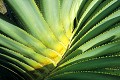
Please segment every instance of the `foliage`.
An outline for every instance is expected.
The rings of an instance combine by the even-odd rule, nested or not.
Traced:
[[[120,0],[34,0],[4,0],[5,5],[7,9],[7,14],[0,14],[0,72],[0,80],[58,80],[119,80],[120,78],[120,20]]]

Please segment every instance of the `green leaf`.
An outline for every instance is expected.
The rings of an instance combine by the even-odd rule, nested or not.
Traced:
[[[92,80],[90,79],[95,80],[118,80],[120,77],[116,75],[112,75],[108,73],[109,74],[105,73],[107,74],[103,73],[95,72],[85,71],[87,72],[68,72],[64,73],[54,76],[50,77],[52,78],[47,78],[44,80],[62,80],[60,79],[65,80]]]
[[[94,38],[93,38],[79,47],[74,51],[70,50],[72,49],[67,50],[66,54],[65,52],[65,57],[67,57],[63,60],[61,61],[65,61],[64,62],[69,59],[73,57],[74,57],[82,52],[86,52],[85,51],[96,46],[97,47],[104,44],[104,43],[109,42],[120,37],[119,33],[120,35],[120,29],[119,31],[120,27],[119,26],[120,24],[118,24],[113,27],[115,28],[110,29],[110,30],[103,33],[102,33]]]
[[[47,57],[50,58],[56,62],[56,63],[60,60],[61,56],[60,54],[51,49],[50,49],[44,45],[43,44],[42,42],[32,36],[28,33],[21,29],[16,26],[13,25],[7,22],[2,20],[1,18],[0,21],[1,22],[0,25],[0,31],[4,32],[5,33],[17,41],[29,47],[30,47],[36,51],[37,53],[42,54],[42,55]]]
[[[104,68],[106,69],[102,69],[94,70],[100,72],[109,73],[114,75],[118,75],[119,77],[120,73],[120,69],[118,68]]]
[[[70,24],[70,15],[69,17],[70,10],[72,6],[73,0],[63,0],[61,4],[60,13],[60,22],[62,23],[66,33],[67,37],[70,38],[72,33],[70,26],[73,26],[71,25]]]
[[[119,0],[108,0],[110,1],[106,0],[106,1],[104,4],[103,2],[102,9],[100,7],[100,10],[97,10],[99,11],[95,14],[94,15],[85,25],[86,26],[82,26],[84,27],[80,30],[78,25],[78,29],[77,27],[76,30],[73,34],[75,35],[72,37],[75,37],[72,41],[71,45],[72,43],[72,45],[79,39],[90,29],[103,19],[109,14],[112,12],[113,12],[113,10],[119,6],[120,6],[120,4]],[[79,30],[79,34],[78,32]],[[105,3],[106,3],[106,4],[105,5]],[[78,34],[77,35],[77,33],[78,33]],[[76,37],[75,36],[76,34]]]
[[[99,5],[102,1],[103,0],[92,0],[88,5],[86,9],[82,15],[79,22],[77,26],[80,26],[81,27],[85,21],[92,13]],[[77,33],[78,31],[80,29],[77,29]]]
[[[78,22],[79,22],[79,21],[83,14],[86,10],[89,5],[93,0],[88,0],[90,1],[86,0],[82,0],[82,2],[80,6],[76,17]],[[77,26],[76,25],[76,27],[77,27]]]
[[[119,54],[118,56],[112,56],[108,57],[108,56],[100,58],[92,59],[84,60],[82,61],[80,60],[72,64],[57,70],[51,74],[54,75],[66,72],[77,71],[86,71],[98,69],[103,68],[109,67],[107,68],[112,67],[120,67],[120,62],[119,64],[120,58]]]
[[[7,74],[14,79],[27,80],[119,80],[120,78],[120,8],[119,10],[120,4],[120,0],[52,0],[54,1],[48,0],[5,0],[5,5],[8,11],[6,14],[0,14],[0,68],[1,72],[8,72],[6,73],[0,73],[0,80],[3,80],[2,76]]]
[[[43,15],[43,16],[48,24],[49,24],[49,26],[52,31],[58,40],[59,39],[66,47],[68,45],[69,41],[66,35],[65,34],[62,24],[60,22],[60,4],[59,0],[52,0],[54,1],[48,0],[39,0],[40,6],[40,10],[42,11]]]
[[[51,31],[48,25],[44,19],[42,15],[34,1],[35,0],[18,0],[20,1],[12,0],[13,1],[6,0],[7,3],[10,4],[10,5],[14,10],[19,17],[22,23],[24,23],[24,27],[28,28],[27,29],[27,33],[28,32],[41,41],[42,41],[42,43],[46,45],[48,47],[52,48],[52,49],[57,51],[61,53],[65,51],[65,47],[57,40]],[[44,34],[45,35],[40,35],[40,34]]]
[[[8,47],[8,48],[20,53],[25,56],[34,60],[38,62],[42,65],[50,64],[52,62],[55,66],[55,63],[50,59],[42,55],[37,53],[32,49],[28,47],[13,40],[0,34],[0,44],[4,46]],[[40,57],[40,58],[39,59],[39,57]]]
[[[12,62],[20,67],[26,71],[31,71],[35,70],[35,69],[28,65],[24,63],[19,61],[19,60],[16,59],[11,57],[4,54],[0,53],[0,58],[2,59],[6,59]]]
[[[82,4],[86,1],[84,0],[74,0],[72,3],[72,5],[69,13],[70,19],[70,23],[71,27],[70,25],[70,31],[72,31],[73,33],[74,27],[74,20],[76,17],[78,11],[81,6],[82,8]],[[71,36],[70,38],[72,38]]]
[[[30,66],[36,69],[39,68],[41,68],[43,66],[41,65],[37,62],[31,59],[25,57],[19,53],[13,51],[6,48],[0,47],[0,49],[2,49],[8,52],[9,53],[2,53],[4,54],[11,57],[16,59],[24,63],[25,63]]]
[[[66,62],[61,65],[62,66],[69,64],[72,64],[72,62],[77,61],[83,59],[89,59],[90,58],[102,56],[107,54],[114,53],[120,51],[119,46],[120,48],[120,42],[118,42],[120,41],[111,43],[101,46],[100,46],[94,49],[86,51],[87,52],[83,52],[83,53],[76,56],[75,57],[73,56],[74,57],[69,60],[68,58],[68,61],[65,61],[67,62],[63,61]],[[74,52],[73,51],[73,53],[74,53]],[[60,66],[59,65],[59,67],[60,67]]]
[[[92,28],[81,38],[80,37],[80,41],[79,39],[72,47],[72,50],[74,50],[78,48],[80,46],[87,41],[88,41],[92,38],[93,38],[101,33],[105,32],[103,31],[109,28],[111,26],[117,22],[119,22],[120,20],[120,10],[117,10],[117,11],[113,13],[104,19],[99,23]]]
[[[83,52],[96,45],[100,46],[101,43],[105,43],[107,41],[115,39],[119,37],[120,37],[120,26],[118,26],[114,28],[101,34],[94,38],[85,43],[77,49],[81,49]]]

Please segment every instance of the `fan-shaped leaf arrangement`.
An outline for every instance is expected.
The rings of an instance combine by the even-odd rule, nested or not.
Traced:
[[[120,78],[120,20],[120,0],[34,0],[4,0],[7,10],[7,14],[0,14],[0,80],[119,80]]]

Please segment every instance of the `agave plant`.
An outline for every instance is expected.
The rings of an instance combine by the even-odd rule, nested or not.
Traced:
[[[119,80],[120,78],[120,7],[120,0],[3,0],[7,10],[7,14],[0,14],[0,80]]]

